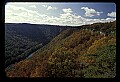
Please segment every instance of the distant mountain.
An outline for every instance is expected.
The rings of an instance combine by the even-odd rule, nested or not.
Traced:
[[[58,35],[53,38],[49,43],[45,45],[41,48],[34,52],[32,57],[19,62],[15,64],[9,69],[7,69],[5,70],[8,77],[71,77],[90,78],[114,78],[116,75],[116,21],[108,23],[98,23],[90,25],[84,25],[84,26],[68,28],[64,30]]]
[[[34,24],[20,23],[7,23],[6,22],[5,27],[6,30],[15,31],[17,34],[25,36],[34,41],[36,41],[44,44],[45,43],[46,43],[55,36],[65,29],[67,29],[62,27],[63,26],[59,27],[61,26],[48,25],[44,25]]]
[[[19,61],[25,58],[31,53],[37,49],[48,43],[49,41],[61,32],[67,28],[60,27],[62,26],[46,25],[38,25],[34,24],[20,23],[5,23],[5,65],[6,67],[11,64],[15,64],[14,63]]]

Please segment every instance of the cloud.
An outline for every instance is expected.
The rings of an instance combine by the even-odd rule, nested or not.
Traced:
[[[85,10],[85,16],[88,17],[92,17],[96,15],[98,15],[98,16],[102,13],[104,12],[99,12],[94,9],[86,7],[81,7],[82,10]]]
[[[111,22],[116,20],[116,18],[111,18],[99,19],[89,19],[85,18],[84,21],[85,26],[87,24],[99,23],[99,22],[103,23],[108,22],[112,21]]]
[[[19,23],[24,22],[28,23],[26,22],[31,23],[29,22],[34,23],[36,23],[37,22],[38,24],[38,21],[42,23],[44,23],[42,21],[45,16],[46,18],[46,15],[38,13],[37,11],[30,10],[23,7],[18,7],[13,5],[9,5],[7,6],[6,4],[5,9],[5,22],[14,22],[18,23],[21,22]]]
[[[112,13],[108,13],[107,16],[114,17],[116,17],[116,12],[110,12]]]
[[[41,5],[46,8],[48,9],[46,10],[56,10],[57,8],[58,7],[54,7],[46,5]]]
[[[43,7],[47,7],[47,5],[42,5]]]
[[[47,10],[56,10],[58,8],[50,6],[49,6],[48,5]]]
[[[72,13],[73,11],[69,8],[64,8],[66,9],[62,9],[64,13]]]
[[[74,26],[79,26],[89,24],[100,22],[108,22],[116,20],[116,18],[112,17],[107,18],[103,19],[102,19],[86,18],[79,15],[74,14],[72,10],[70,8],[66,8],[62,9],[63,13],[62,13],[57,16],[51,16],[44,14],[42,14],[37,11],[28,9],[23,7],[19,7],[14,5],[5,5],[5,22],[17,23],[21,23],[25,22],[26,23],[41,24],[48,24],[57,25],[61,25],[65,26],[63,25]],[[48,8],[48,7],[49,6],[45,7]]]
[[[37,7],[35,5],[32,5],[28,7],[35,8]]]
[[[80,26],[83,25],[96,23],[99,22],[103,23],[106,22],[114,21],[117,19],[115,18],[111,18],[99,19],[89,18],[85,18],[79,15],[77,15],[70,13],[62,13],[64,14],[60,14],[59,21],[60,23],[65,25],[69,25],[74,26],[72,25],[76,26]]]

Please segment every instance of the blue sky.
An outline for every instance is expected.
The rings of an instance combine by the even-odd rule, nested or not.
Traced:
[[[41,3],[23,2],[10,2],[5,5],[5,23],[26,23],[39,24],[43,24],[60,25],[76,26],[87,25],[85,24],[90,24],[98,22],[108,22],[116,20],[116,4],[114,3],[101,3],[93,2],[95,3],[85,2],[69,2],[65,3],[61,2],[57,3],[52,2],[48,3]]]

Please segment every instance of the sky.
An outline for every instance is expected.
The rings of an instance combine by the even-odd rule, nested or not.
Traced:
[[[31,2],[7,2],[5,6],[5,23],[23,23],[40,24],[47,24],[54,25],[71,26],[79,26],[83,25],[96,23],[99,22],[106,22],[115,21],[116,19],[116,4],[111,2],[112,3],[105,3],[107,2],[102,3],[98,2],[100,3],[94,2],[95,3],[85,2],[48,2],[39,2],[35,3]]]

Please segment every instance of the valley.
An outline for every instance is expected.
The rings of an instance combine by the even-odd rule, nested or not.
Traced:
[[[116,75],[116,21],[113,22],[101,23],[95,23],[90,25],[76,26],[72,27],[68,26],[45,25],[41,25],[21,24],[6,24],[5,28],[6,36],[5,42],[6,42],[5,46],[6,50],[5,52],[6,66],[10,65],[12,61],[14,63],[10,69],[6,68],[5,73],[6,71],[6,76],[11,77],[70,77],[91,78],[114,78]],[[32,53],[32,55],[29,59],[25,57]]]
[[[11,64],[15,64],[13,63],[18,62],[22,60],[28,56],[30,54],[40,48],[46,44],[53,38],[66,28],[61,27],[57,26],[54,26],[54,29],[52,25],[38,25],[23,23],[25,24],[15,23],[6,23],[5,26],[5,65],[6,67]]]

